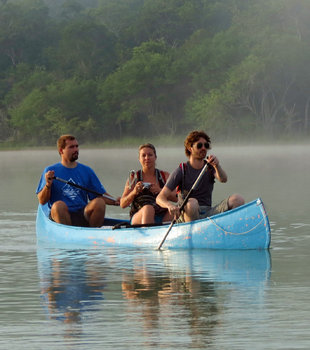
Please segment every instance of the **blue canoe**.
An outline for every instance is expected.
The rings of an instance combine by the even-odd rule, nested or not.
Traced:
[[[268,249],[270,245],[270,224],[262,200],[259,198],[242,206],[224,213],[218,214],[208,218],[186,223],[175,224],[172,228],[163,246],[164,249],[194,249],[198,248],[213,249]],[[139,248],[148,247],[156,249],[162,240],[169,227],[169,224],[165,225],[144,227],[122,227],[115,229],[114,225],[121,223],[121,220],[113,219],[105,219],[105,225],[110,225],[99,228],[90,228],[70,226],[59,224],[52,221],[48,218],[49,212],[47,205],[39,205],[37,215],[36,226],[37,238],[38,242],[54,246],[87,247],[126,247]]]

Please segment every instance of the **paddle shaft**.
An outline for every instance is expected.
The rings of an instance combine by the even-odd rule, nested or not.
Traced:
[[[208,165],[208,162],[206,162],[199,175],[194,183],[192,187],[186,196],[184,200],[179,209],[180,209],[180,213],[183,210],[190,196],[193,191],[198,185]],[[158,250],[160,250],[167,237],[176,221],[176,219],[174,218],[171,223],[166,233],[159,246],[158,245]]]
[[[84,187],[74,183],[70,181],[68,181],[58,177],[56,177],[52,178],[58,181],[62,182],[77,188],[81,189],[90,193],[95,194],[99,196],[102,196],[106,198],[116,202],[116,198],[115,200],[114,198],[104,194],[98,192]]]

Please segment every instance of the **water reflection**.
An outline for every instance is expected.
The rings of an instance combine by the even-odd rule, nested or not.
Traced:
[[[184,342],[195,348],[203,348],[212,341],[215,331],[220,326],[224,308],[230,301],[232,293],[237,291],[242,296],[242,300],[264,304],[264,290],[270,274],[270,256],[268,251],[209,251],[205,250],[183,251],[130,251],[112,249],[103,251],[89,250],[73,250],[73,251],[38,248],[37,253],[43,304],[49,319],[72,325],[66,332],[65,337],[79,338],[85,325],[90,326],[106,316],[110,325],[118,319],[115,337],[121,329],[124,339],[134,335],[145,346],[160,346],[171,344],[171,339],[183,338]]]
[[[65,323],[76,323],[81,322],[83,312],[96,310],[95,306],[99,301],[103,299],[104,281],[104,276],[102,276],[100,269],[94,269],[94,262],[91,262],[90,256],[79,251],[67,251],[59,252],[44,250],[38,250],[38,255],[41,289],[41,295],[44,301],[49,318],[59,320]]]
[[[178,325],[178,331],[186,330],[191,338],[191,347],[203,348],[211,341],[214,331],[221,326],[221,314],[223,310],[223,304],[228,303],[233,290],[240,293],[239,300],[248,301],[263,302],[265,286],[270,276],[270,256],[269,251],[218,251],[197,250],[193,251],[178,251],[160,252],[158,257],[167,270],[157,269],[145,258],[136,258],[131,268],[124,270],[122,282],[123,297],[128,301],[126,314],[132,317],[133,312],[139,315],[140,324],[148,338],[155,339],[159,329],[171,322]]]
[[[159,346],[159,335],[164,327],[169,329],[173,323],[174,331],[170,333],[182,332],[182,328],[187,329],[188,334],[191,339],[190,343],[196,347],[204,347],[208,341],[212,338],[212,333],[218,322],[215,316],[220,312],[217,304],[216,295],[216,286],[212,280],[202,280],[192,275],[190,269],[174,271],[170,269],[165,271],[151,270],[145,265],[145,261],[137,259],[136,267],[132,270],[124,271],[122,282],[122,289],[124,298],[128,301],[126,312],[127,317],[131,318],[134,313],[138,316],[141,331],[145,338],[144,346],[154,345]]]

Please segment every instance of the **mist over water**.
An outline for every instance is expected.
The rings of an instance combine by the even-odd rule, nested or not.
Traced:
[[[222,166],[228,175],[228,182],[224,184],[216,183],[213,198],[214,204],[233,192],[241,193],[248,202],[259,196],[263,199],[270,213],[271,219],[279,217],[288,219],[293,214],[293,218],[303,217],[310,210],[310,204],[308,200],[307,175],[310,169],[310,163],[309,159],[310,147],[306,145],[286,146],[279,145],[275,146],[240,146],[234,147],[214,146],[210,152],[218,157]],[[1,164],[0,172],[1,178],[1,192],[0,211],[6,211],[23,210],[27,211],[36,210],[37,204],[35,192],[41,173],[45,166],[58,162],[59,157],[56,150],[12,151],[0,152]],[[138,155],[137,149],[101,149],[91,150],[80,148],[79,161],[92,167],[95,171],[109,193],[114,196],[121,195],[130,170],[139,168]],[[183,147],[169,149],[157,147],[157,167],[171,172],[182,162],[187,160],[184,153]],[[124,210],[119,209],[117,213],[124,214]],[[109,210],[116,210],[110,206]]]
[[[37,202],[35,190],[44,166],[60,161],[56,150],[12,151],[0,152],[1,199],[0,204],[1,283],[0,292],[1,333],[0,348],[12,348],[50,349],[89,345],[92,349],[107,348],[166,348],[255,349],[310,348],[309,323],[309,290],[310,284],[309,259],[310,233],[308,176],[310,169],[310,149],[309,145],[245,146],[230,147],[213,145],[211,153],[216,155],[228,175],[228,182],[224,184],[216,183],[213,198],[214,204],[232,193],[241,193],[247,202],[261,196],[268,212],[272,230],[271,252],[161,252],[117,249],[101,250],[62,250],[44,249],[36,246],[35,221]],[[88,150],[81,147],[79,160],[93,168],[109,193],[114,196],[121,195],[130,169],[139,169],[137,149]],[[159,148],[157,166],[170,172],[186,159],[183,148]],[[107,215],[127,218],[129,211],[110,206]]]

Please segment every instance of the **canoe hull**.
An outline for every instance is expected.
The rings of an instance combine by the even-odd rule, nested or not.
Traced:
[[[219,214],[207,219],[198,220],[190,223],[175,224],[172,228],[163,246],[164,249],[194,249],[198,248],[211,249],[268,249],[270,245],[270,224],[262,200],[259,198],[238,208]],[[170,225],[136,228],[124,228],[112,230],[112,227],[90,228],[76,227],[58,224],[48,219],[48,211],[46,206],[39,205],[36,223],[37,238],[38,242],[59,246],[65,245],[76,246],[84,246],[113,247],[117,246],[141,248],[146,247],[157,248],[168,229]],[[116,219],[114,223],[118,223]]]

